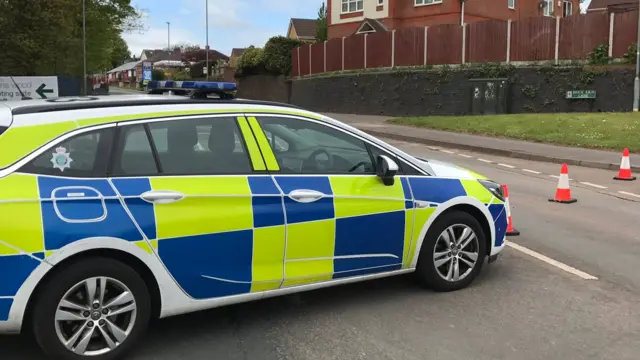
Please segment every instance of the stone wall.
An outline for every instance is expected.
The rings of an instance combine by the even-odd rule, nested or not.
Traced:
[[[471,113],[472,86],[471,79],[488,78],[508,78],[510,85],[508,95],[508,112],[513,113],[552,112],[578,112],[589,111],[616,112],[632,110],[634,73],[633,66],[587,67],[534,67],[518,68],[511,66],[486,64],[476,68],[441,68],[414,70],[393,70],[385,72],[361,72],[337,74],[293,80],[289,85],[284,78],[265,75],[248,76],[239,80],[239,97],[287,102],[313,111],[394,116],[417,116],[433,114],[444,115],[462,115]],[[567,90],[597,90],[597,97],[595,101],[565,99]]]

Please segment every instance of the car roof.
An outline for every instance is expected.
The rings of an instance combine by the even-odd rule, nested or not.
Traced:
[[[51,99],[15,100],[3,102],[4,105],[10,109],[13,115],[21,115],[47,112],[101,108],[111,108],[129,106],[162,105],[181,104],[235,104],[258,105],[275,106],[293,108],[298,107],[288,104],[265,101],[241,99],[231,99],[227,100],[217,99],[194,99],[184,96],[164,95],[132,94],[130,95],[109,95],[78,97],[63,97]]]

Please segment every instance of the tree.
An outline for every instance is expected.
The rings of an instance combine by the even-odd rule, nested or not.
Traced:
[[[113,40],[111,44],[110,57],[111,67],[114,68],[118,66],[131,59],[131,54],[127,44],[122,38],[123,37],[118,36]]]
[[[316,40],[320,42],[328,40],[328,24],[327,19],[328,13],[327,8],[324,1],[318,12],[318,17],[316,21]]]

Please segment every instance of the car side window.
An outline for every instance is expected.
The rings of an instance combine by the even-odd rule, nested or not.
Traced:
[[[292,118],[262,116],[257,119],[270,143],[280,167],[282,173],[305,174],[375,174],[374,163],[365,143],[361,140],[342,131],[310,121]]]
[[[389,157],[394,160],[397,164],[399,168],[398,175],[423,175],[415,169],[410,165],[400,159],[396,156],[389,153],[375,146],[369,145],[370,150],[374,158],[380,155],[385,155]]]
[[[114,167],[114,174],[121,176],[150,175],[164,174],[169,175],[206,175],[229,174],[246,174],[252,172],[252,166],[245,145],[235,118],[227,117],[213,117],[215,118],[162,121],[133,126],[127,131],[121,131],[119,144],[120,152],[119,158]]]
[[[19,170],[23,172],[36,174],[71,177],[106,177],[109,154],[113,138],[113,128],[107,128],[80,134],[69,138],[52,146]]]

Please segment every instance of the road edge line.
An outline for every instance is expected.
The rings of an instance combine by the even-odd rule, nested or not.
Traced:
[[[508,240],[505,245],[515,250],[519,251],[536,259],[546,263],[559,269],[576,276],[584,280],[598,280],[598,278],[594,276],[558,261],[532,250],[520,245],[514,243]]]

